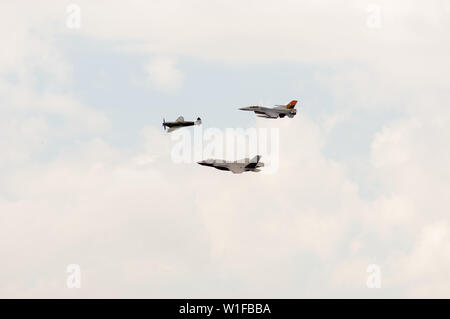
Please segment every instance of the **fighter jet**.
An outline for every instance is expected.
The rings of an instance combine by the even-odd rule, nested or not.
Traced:
[[[166,127],[169,127],[168,132],[169,133],[173,131],[182,127],[197,125],[199,125],[201,124],[201,120],[199,116],[196,121],[185,121],[183,117],[184,116],[179,116],[176,121],[172,122],[165,122],[165,119],[163,119],[163,121],[162,125],[166,131]]]
[[[296,103],[297,105],[297,100],[293,100],[286,105],[276,105],[273,108],[260,106],[252,106],[239,108],[239,110],[254,111],[257,116],[260,117],[273,119],[277,119],[278,117],[283,118],[287,116],[292,119],[296,114],[297,110],[295,108]]]
[[[265,163],[259,162],[262,156],[258,155],[250,160],[247,158],[237,161],[232,162],[228,161],[213,159],[209,159],[198,162],[200,165],[213,167],[220,170],[230,171],[235,174],[239,174],[247,171],[258,172],[260,171],[259,167],[263,167]]]

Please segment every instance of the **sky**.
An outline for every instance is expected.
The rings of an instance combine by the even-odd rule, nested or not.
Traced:
[[[0,298],[450,298],[450,151],[447,144],[450,138],[450,42],[450,1],[363,0],[333,1],[256,0],[128,1],[85,0],[71,1],[43,0],[35,3],[19,0],[0,3],[0,234]],[[279,133],[278,167],[273,173],[246,173],[237,175],[190,163],[176,163],[173,159],[174,139],[160,127],[162,119],[173,120],[182,115],[188,120],[202,117],[202,129],[273,129]],[[236,109],[243,106],[285,104],[294,99],[299,101],[295,119],[264,120]],[[71,265],[77,265],[80,286],[70,287]],[[377,270],[378,288],[369,286],[373,268]]]

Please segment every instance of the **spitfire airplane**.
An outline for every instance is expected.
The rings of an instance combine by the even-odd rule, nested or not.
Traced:
[[[213,159],[209,159],[198,162],[200,165],[213,167],[217,169],[226,171],[230,171],[235,174],[239,174],[247,171],[258,172],[260,171],[259,167],[263,167],[264,163],[260,162],[261,156],[257,155],[251,159],[246,158],[241,160],[232,162],[228,161]]]
[[[278,117],[283,118],[287,116],[292,119],[296,114],[297,110],[295,108],[296,103],[297,105],[297,100],[293,100],[286,105],[277,105],[273,108],[269,107],[257,106],[251,106],[239,108],[239,110],[250,111],[254,111],[257,116],[260,117],[273,119],[277,119]]]
[[[173,131],[182,127],[197,125],[199,125],[201,124],[201,120],[199,116],[196,121],[185,121],[183,117],[184,116],[180,116],[173,122],[166,122],[164,118],[163,121],[162,125],[166,131],[166,127],[169,127],[168,132],[169,133]]]

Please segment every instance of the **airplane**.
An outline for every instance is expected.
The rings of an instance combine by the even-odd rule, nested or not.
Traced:
[[[273,108],[260,106],[252,106],[239,108],[239,110],[254,111],[257,116],[260,117],[272,119],[277,119],[278,117],[283,118],[286,116],[292,118],[296,115],[297,111],[294,106],[297,104],[297,100],[293,100],[286,105],[276,105]]]
[[[232,162],[223,160],[211,159],[200,161],[197,163],[203,166],[208,166],[213,167],[220,170],[230,171],[235,174],[239,174],[247,171],[258,172],[260,171],[259,167],[263,167],[264,163],[260,162],[261,155],[257,155],[251,159],[246,158],[241,160]]]
[[[196,121],[185,121],[183,117],[184,116],[180,116],[173,122],[165,122],[165,119],[163,119],[163,121],[162,125],[166,131],[166,127],[169,127],[168,132],[169,133],[173,131],[182,127],[197,125],[199,125],[202,123],[200,117],[198,117]]]

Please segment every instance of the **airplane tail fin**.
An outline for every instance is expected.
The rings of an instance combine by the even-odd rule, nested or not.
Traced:
[[[200,117],[198,117],[196,121],[193,123],[196,125],[200,125],[202,122]]]
[[[262,166],[265,166],[261,163],[259,163],[260,160],[262,156],[260,155],[256,155],[256,156],[249,160],[249,164],[245,167],[248,168],[254,168]]]
[[[255,156],[251,159],[250,160],[249,162],[252,163],[258,163],[262,156],[261,155],[257,155]]]
[[[288,109],[293,109],[296,105],[298,101],[297,100],[293,100],[287,104],[286,107]]]

